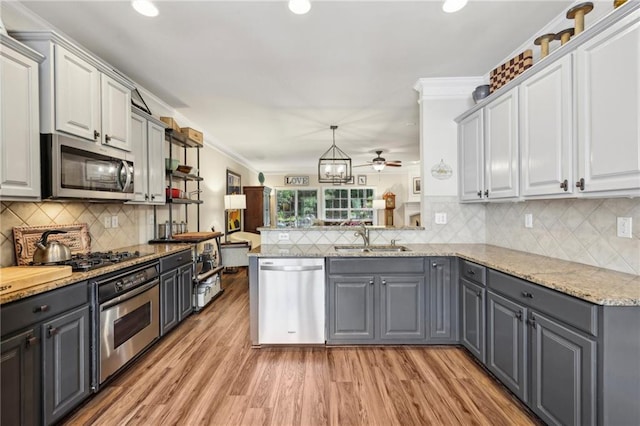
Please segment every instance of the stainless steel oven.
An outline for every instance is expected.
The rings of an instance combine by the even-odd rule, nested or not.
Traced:
[[[132,268],[97,282],[99,322],[97,341],[99,356],[99,383],[101,384],[156,340],[159,336],[159,280],[158,263]]]
[[[59,134],[41,134],[42,198],[63,199],[77,198],[93,200],[129,200],[133,199],[134,158],[132,154],[115,148],[76,138]]]

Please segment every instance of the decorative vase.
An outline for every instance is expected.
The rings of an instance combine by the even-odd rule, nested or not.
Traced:
[[[258,177],[258,178],[260,185],[263,185],[265,180],[264,174],[261,172],[259,172]]]

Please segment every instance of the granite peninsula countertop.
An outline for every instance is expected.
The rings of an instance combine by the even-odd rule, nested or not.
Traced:
[[[405,245],[411,251],[402,252],[350,253],[346,254],[336,252],[333,245],[262,245],[250,251],[249,256],[260,257],[415,257],[438,256],[456,256],[587,301],[595,304],[609,306],[640,306],[640,276],[519,251],[483,244],[419,244]]]
[[[74,272],[71,276],[64,278],[44,283],[31,287],[4,294],[0,296],[0,305],[15,301],[68,285],[86,280],[131,266],[143,263],[191,248],[189,244],[143,244],[115,249],[114,251],[139,251],[142,256],[115,264],[96,269],[86,272]]]

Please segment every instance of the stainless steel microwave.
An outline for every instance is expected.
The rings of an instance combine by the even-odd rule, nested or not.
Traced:
[[[75,199],[125,201],[133,199],[134,159],[133,154],[114,148],[102,146],[85,140],[59,134],[41,134],[42,199]]]

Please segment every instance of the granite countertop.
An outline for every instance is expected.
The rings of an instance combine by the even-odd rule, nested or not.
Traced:
[[[185,244],[142,244],[133,246],[118,248],[113,251],[139,251],[141,256],[133,259],[85,272],[74,272],[71,276],[64,278],[44,283],[31,287],[4,294],[0,296],[0,305],[18,300],[68,285],[93,278],[102,275],[119,270],[124,268],[156,259],[191,248],[191,245]]]
[[[260,257],[414,257],[437,256],[456,256],[555,290],[599,305],[616,306],[640,306],[640,276],[624,273],[587,265],[484,244],[427,244],[405,245],[411,251],[384,253],[337,253],[332,245],[283,245],[262,245],[250,251],[249,256]]]

